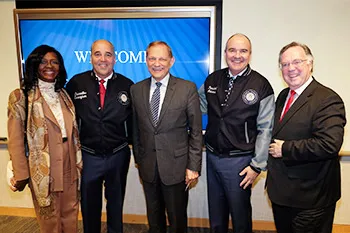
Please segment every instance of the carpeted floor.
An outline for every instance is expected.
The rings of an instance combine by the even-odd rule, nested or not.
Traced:
[[[40,233],[39,227],[37,223],[35,218],[23,217],[12,216],[8,216],[4,215],[5,216],[0,216],[0,232],[3,233]],[[147,233],[147,226],[139,224],[124,224],[124,233]],[[209,229],[205,228],[189,228],[188,233],[209,233]],[[106,223],[103,222],[101,228],[101,233],[107,233],[106,227]],[[79,226],[78,233],[83,233],[82,227],[82,223],[83,222],[79,221]],[[276,233],[273,231],[254,231],[254,233]]]

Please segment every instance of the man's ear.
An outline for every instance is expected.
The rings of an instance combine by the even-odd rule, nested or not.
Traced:
[[[171,64],[171,68],[175,62],[175,57],[172,57],[170,62]]]

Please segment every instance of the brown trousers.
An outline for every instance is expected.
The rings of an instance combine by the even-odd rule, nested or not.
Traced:
[[[40,209],[34,194],[32,190],[33,201],[35,209],[38,222],[40,226],[40,233],[76,233],[78,230],[78,216],[79,206],[78,189],[78,184],[77,180],[72,183],[71,180],[70,167],[68,149],[68,142],[63,143],[64,151],[64,162],[63,187],[63,191],[56,192],[52,192],[53,200],[51,204],[51,208],[53,208],[53,212],[48,216],[42,216],[40,213]]]

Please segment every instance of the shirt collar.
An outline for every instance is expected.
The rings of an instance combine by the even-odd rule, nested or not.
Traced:
[[[106,83],[111,79],[114,74],[114,73],[113,71],[110,75],[105,78],[104,79]],[[98,79],[99,83],[100,81],[101,80],[103,79],[101,78],[100,78],[96,73],[95,75]]]
[[[162,87],[165,86],[163,87],[167,87],[169,81],[170,75],[170,73],[168,73],[163,79],[158,82],[162,83]],[[155,86],[156,81],[157,82],[152,76],[151,81],[151,86]]]
[[[313,80],[313,79],[312,75],[303,85],[298,88],[294,90],[299,97],[302,93],[308,86]]]
[[[246,76],[250,73],[250,69],[249,65],[238,74],[234,76],[228,68],[228,71],[229,77],[235,79],[239,76]]]

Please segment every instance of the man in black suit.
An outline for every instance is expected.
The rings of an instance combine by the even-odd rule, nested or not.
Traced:
[[[67,83],[67,90],[73,100],[76,110],[77,120],[80,127],[80,135],[82,154],[84,167],[82,171],[81,192],[81,206],[82,210],[84,233],[99,233],[101,229],[102,188],[105,187],[106,208],[107,212],[107,229],[108,233],[123,233],[123,228],[122,215],[127,175],[130,159],[130,149],[128,145],[128,138],[131,132],[132,111],[130,97],[130,88],[133,83],[131,80],[120,74],[112,71],[116,60],[114,47],[109,41],[103,40],[96,40],[91,47],[91,62],[93,66],[93,70],[87,71],[76,75]]]
[[[133,104],[134,128],[134,142],[133,147],[134,155],[142,182],[146,199],[149,233],[166,233],[166,210],[171,233],[187,233],[187,212],[188,192],[186,185],[198,178],[201,169],[202,153],[202,126],[199,99],[196,87],[194,83],[173,76],[168,72],[175,60],[170,47],[164,41],[156,41],[149,44],[146,51],[146,60],[148,69],[152,76],[132,86],[131,93]]]
[[[313,65],[313,56],[309,48],[303,44],[293,42],[282,48],[278,57],[283,78],[289,87],[283,90],[279,95],[276,102],[275,121],[273,132],[273,141],[270,145],[269,152],[267,184],[267,191],[272,203],[275,224],[278,233],[331,233],[336,202],[341,197],[340,184],[340,166],[338,154],[343,141],[344,129],[346,122],[344,105],[342,99],[332,90],[322,85],[312,77]]]

